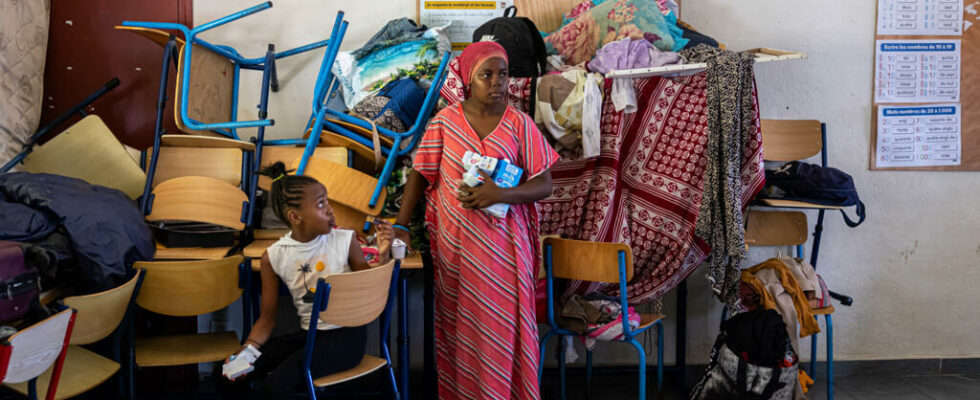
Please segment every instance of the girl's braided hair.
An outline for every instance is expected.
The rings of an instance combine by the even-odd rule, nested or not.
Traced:
[[[269,202],[276,216],[280,218],[284,223],[290,224],[285,212],[290,208],[299,208],[303,193],[303,189],[307,186],[319,182],[310,176],[298,175],[290,175],[283,162],[277,162],[272,165],[259,170],[259,174],[267,176],[273,179],[270,189],[269,196]]]

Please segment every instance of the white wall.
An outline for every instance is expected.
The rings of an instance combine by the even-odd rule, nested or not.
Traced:
[[[815,118],[827,123],[830,164],[852,174],[869,212],[869,219],[859,228],[849,230],[836,213],[827,215],[818,269],[833,290],[855,297],[855,307],[839,307],[835,319],[835,358],[842,360],[953,357],[980,357],[979,323],[973,307],[980,302],[980,227],[980,210],[974,198],[980,191],[980,181],[975,173],[935,172],[873,172],[868,170],[873,43],[875,11],[873,1],[833,0],[683,0],[682,18],[735,50],[762,46],[807,52],[809,59],[758,66],[756,72],[763,118]],[[322,0],[294,0],[279,3],[272,9],[207,34],[208,39],[233,45],[248,56],[261,54],[270,38],[280,49],[302,44],[327,36],[338,2]],[[322,51],[310,56],[299,56],[279,62],[283,91],[274,95],[270,112],[277,122],[271,131],[275,137],[294,137],[306,121],[314,76]],[[688,362],[704,363],[717,331],[720,304],[709,296],[703,270],[697,270],[689,281]],[[415,1],[409,0],[350,2],[346,10],[351,24],[344,49],[356,48],[388,20],[401,16],[415,17]],[[198,24],[253,4],[254,0],[197,1],[193,16]],[[601,345],[596,364],[632,363],[636,359],[628,345]],[[412,309],[414,363],[421,363],[421,291],[415,281]],[[664,300],[667,314],[667,360],[673,360],[673,294]],[[240,118],[253,118],[257,96],[247,88],[259,85],[245,81],[241,108],[250,107]],[[774,255],[774,250],[752,250],[748,266]]]
[[[387,1],[371,0],[350,1],[328,0],[290,0],[273,2],[273,7],[202,34],[203,38],[213,43],[230,45],[246,57],[264,57],[268,42],[275,44],[277,52],[328,38],[341,3],[346,19],[350,22],[341,50],[353,50],[360,47],[389,20],[405,16],[414,19],[416,12],[415,2],[408,0]],[[324,52],[323,48],[277,60],[277,70],[280,83],[280,92],[270,94],[269,116],[275,120],[275,125],[266,130],[266,138],[299,138],[304,131],[310,114],[312,94],[318,69]],[[261,3],[259,0],[208,0],[195,2],[193,13],[195,26]],[[239,120],[257,120],[261,71],[243,71],[240,89]],[[253,132],[242,130],[246,136],[252,136]]]

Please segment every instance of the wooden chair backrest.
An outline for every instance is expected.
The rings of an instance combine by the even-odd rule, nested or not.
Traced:
[[[763,139],[763,155],[765,160],[785,162],[805,159],[820,153],[823,145],[822,140],[822,130],[821,123],[816,120],[777,120],[763,119],[761,123]]]
[[[331,287],[326,310],[320,314],[320,319],[327,323],[341,326],[352,327],[366,325],[378,317],[384,309],[387,304],[395,260],[384,265],[362,271],[327,276],[325,280]]]
[[[234,86],[234,65],[230,60],[201,46],[195,46],[193,50],[189,88],[190,94],[188,108],[188,115],[195,120],[206,123],[224,122],[231,121],[231,114]],[[183,67],[183,48],[185,44],[183,39],[177,38],[178,64],[176,84],[177,88],[174,103],[175,117],[178,128],[185,133],[209,136],[224,136],[208,131],[194,131],[185,126],[180,116],[181,79],[184,74]],[[134,27],[115,26],[115,29],[132,32],[162,46],[169,40],[169,33],[160,30]]]
[[[238,230],[244,229],[245,225],[242,221],[242,208],[248,197],[240,189],[225,182],[214,178],[198,176],[186,176],[167,180],[154,187],[151,213],[145,218],[149,221],[166,221],[170,220],[204,222],[223,226]]]
[[[310,176],[318,180],[326,187],[328,197],[332,203],[339,202],[367,215],[379,215],[383,208],[386,196],[386,190],[381,191],[377,204],[373,208],[367,207],[374,189],[378,182],[376,178],[355,170],[344,165],[317,158],[311,158],[308,162],[304,175]],[[290,169],[297,169],[300,159],[296,158],[290,165]]]
[[[358,235],[362,237],[374,233],[374,225],[367,233],[363,232],[363,226],[369,215],[347,206],[338,202],[331,202],[330,204],[334,214],[336,226],[345,229],[353,230]]]
[[[239,266],[243,261],[241,254],[229,257],[213,260],[150,262],[135,262],[134,268],[146,268],[146,274],[136,301],[140,307],[156,313],[172,316],[194,316],[213,312],[225,308],[241,296],[243,291],[239,286]]]
[[[621,243],[606,243],[557,238],[546,238],[544,242],[545,250],[550,245],[552,250],[553,270],[553,275],[558,278],[598,282],[615,283],[620,283],[619,268],[619,251],[625,252],[625,269],[627,283],[633,278],[633,259],[630,247]]]
[[[371,173],[381,171],[374,168],[375,164],[374,153],[372,149],[346,136],[331,131],[323,130],[320,136],[320,146],[341,147],[351,150],[355,156],[354,162],[355,168],[366,173]],[[307,138],[310,133],[309,128],[303,138]]]
[[[196,44],[192,53],[187,115],[191,118],[202,123],[232,122],[232,109],[233,95],[235,88],[234,76],[235,72],[234,64],[228,58]],[[180,115],[180,109],[181,99],[185,94],[181,92],[181,80],[185,74],[183,60],[184,55],[183,46],[180,46],[178,58],[177,85],[174,103],[176,125],[182,131],[189,134],[211,136],[224,136],[213,132],[193,130],[184,125]]]
[[[261,169],[270,166],[276,162],[282,162],[288,167],[296,159],[301,157],[305,149],[303,147],[289,146],[264,146],[262,149],[262,156]],[[312,157],[326,160],[342,165],[347,165],[348,157],[347,149],[342,147],[317,147],[314,151]],[[258,186],[265,190],[269,190],[273,178],[261,175],[259,175]]]
[[[115,26],[114,29],[134,33],[151,41],[162,47],[164,47],[169,39],[169,33],[161,30],[139,27]],[[177,37],[176,42],[179,47],[182,47],[185,42],[182,38]]]
[[[162,147],[160,149],[153,185],[155,187],[161,183],[174,178],[189,176],[202,176],[214,178],[225,182],[233,186],[239,186],[241,182],[243,153],[240,149],[230,148]]]
[[[70,324],[73,310],[66,308],[66,309],[31,326],[18,332],[4,341],[11,347],[10,357],[6,366],[0,366],[0,370],[6,369],[6,373],[3,377],[3,383],[17,383],[24,382],[39,376],[56,362],[65,344],[66,334]]]
[[[77,310],[76,321],[74,325],[70,344],[83,345],[96,342],[106,337],[116,329],[124,317],[140,276],[139,272],[127,282],[115,288],[98,293],[88,295],[68,297],[63,300],[65,305]]]
[[[138,198],[142,193],[146,175],[133,160],[125,148],[98,115],[88,115],[46,143],[35,148],[23,161],[25,171],[33,173],[46,173],[78,178],[92,184],[104,186],[121,190],[131,198]]]
[[[796,211],[764,211],[750,210],[746,217],[745,243],[750,246],[791,246],[805,243],[807,240],[808,228],[806,215],[802,212]]]
[[[562,15],[570,10],[581,2],[581,0],[515,0],[514,4],[517,9],[517,16],[527,17],[533,21],[538,29],[543,32],[552,32],[560,27],[562,19]]]

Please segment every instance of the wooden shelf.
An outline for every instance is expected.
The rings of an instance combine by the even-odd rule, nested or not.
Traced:
[[[693,63],[689,64],[681,64],[647,68],[611,71],[604,76],[607,78],[637,78],[657,76],[668,76],[672,77],[693,75],[702,72],[708,68],[707,63]],[[755,54],[755,63],[760,63],[793,60],[804,59],[808,56],[805,53],[793,52],[764,48],[750,49],[746,51]]]

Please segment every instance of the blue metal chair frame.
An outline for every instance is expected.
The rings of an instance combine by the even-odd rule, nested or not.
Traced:
[[[312,357],[317,333],[318,314],[326,310],[328,306],[331,286],[321,277],[317,282],[312,311],[314,315],[310,321],[305,344],[303,364],[307,389],[312,400],[317,399],[316,390],[313,381],[311,370]],[[392,366],[391,357],[388,343],[391,314],[394,300],[396,296],[401,260],[396,260],[389,286],[389,293],[385,308],[381,316],[381,331],[379,348],[387,363],[387,375],[394,399],[400,399],[400,394]]]
[[[135,358],[135,323],[133,313],[135,307],[135,303],[145,276],[145,269],[139,269],[140,277],[129,304],[123,324],[126,326],[127,334],[127,352],[126,379],[128,383],[128,399],[135,399],[135,385],[134,378],[136,365]],[[238,286],[243,289],[243,293],[240,299],[242,303],[242,336],[240,340],[242,343],[248,337],[252,324],[249,304],[253,295],[251,290],[252,282],[251,268],[243,262],[238,265],[239,273],[239,278]],[[117,351],[120,346],[116,345]]]
[[[181,31],[186,41],[182,62],[185,73],[179,83],[181,92],[180,113],[182,123],[189,128],[195,130],[209,130],[234,139],[238,140],[237,128],[257,127],[256,149],[254,155],[247,151],[243,161],[242,188],[249,196],[249,203],[241,220],[251,227],[257,178],[254,172],[260,167],[261,157],[261,147],[264,142],[264,131],[266,126],[274,125],[274,120],[267,118],[269,89],[278,91],[278,82],[275,60],[327,46],[333,42],[338,42],[333,37],[324,40],[276,53],[271,43],[264,57],[245,58],[233,48],[225,45],[215,45],[197,37],[201,33],[272,7],[272,2],[266,2],[209,22],[191,29],[181,24],[153,22],[123,21],[122,26]],[[214,123],[203,123],[188,116],[189,78],[194,45],[198,45],[226,57],[233,62],[234,68],[231,121]],[[258,115],[258,120],[236,122],[240,69],[263,71],[263,76]],[[147,180],[142,207],[145,214],[149,213],[151,200],[148,196],[159,148],[159,138],[164,133],[162,127],[162,115],[168,72],[169,59],[173,59],[176,68],[175,39],[172,35],[165,48],[158,105],[157,122],[155,130],[153,154]]]
[[[372,128],[371,124],[362,119],[327,108],[327,102],[340,83],[334,80],[331,71],[348,24],[343,18],[343,12],[338,12],[331,39],[337,36],[337,40],[333,40],[324,55],[316,81],[311,115],[307,125],[313,127],[307,140],[290,140],[270,141],[265,144],[305,144],[305,150],[296,173],[300,175],[304,173],[308,159],[313,153],[319,141],[321,131],[325,128],[349,138],[373,150],[373,141],[355,133],[346,127],[328,120],[328,116],[370,131]],[[381,193],[392,173],[396,159],[409,153],[419,141],[438,98],[440,89],[446,77],[446,71],[451,53],[445,52],[414,124],[405,132],[397,132],[381,127],[377,127],[378,133],[391,139],[393,144],[389,147],[381,146],[381,152],[386,158],[385,164],[368,205],[371,209],[376,206]],[[401,149],[401,143],[409,139],[409,146]]]
[[[827,337],[826,341],[827,347],[826,352],[827,374],[827,392],[828,400],[833,400],[833,386],[834,382],[833,369],[833,333],[832,314],[825,314],[826,333]],[[818,216],[814,228],[813,236],[814,240],[811,246],[810,264],[816,268],[819,249],[823,228],[823,222],[826,209],[817,208]],[[818,333],[814,333],[811,337],[811,357],[809,371],[811,378],[816,379],[817,347]],[[826,132],[826,124],[821,122],[821,166],[826,168],[828,164]],[[830,296],[839,301],[845,306],[849,306],[854,302],[851,297],[830,291]],[[796,258],[804,259],[804,244],[795,245]],[[724,309],[722,317],[722,321],[726,317],[727,309]]]
[[[547,342],[551,337],[558,336],[561,343],[561,336],[581,336],[581,334],[557,327],[555,316],[553,261],[552,246],[547,244],[545,250],[545,263],[546,271],[548,322],[551,329],[541,338],[538,373],[540,383],[543,376],[544,359]],[[623,338],[617,341],[631,344],[637,351],[638,356],[639,392],[639,399],[646,399],[646,359],[644,346],[636,340],[635,336],[645,331],[651,326],[635,330],[631,328],[628,320],[625,316],[622,320],[623,328]],[[624,315],[628,309],[627,295],[626,254],[622,249],[618,253],[619,275],[620,305]],[[652,324],[657,327],[657,391],[661,391],[663,380],[663,325],[661,319]],[[564,354],[559,354],[558,359],[562,400],[566,399],[566,386]],[[591,386],[592,358],[592,350],[588,350],[586,361],[586,395],[588,396]]]

